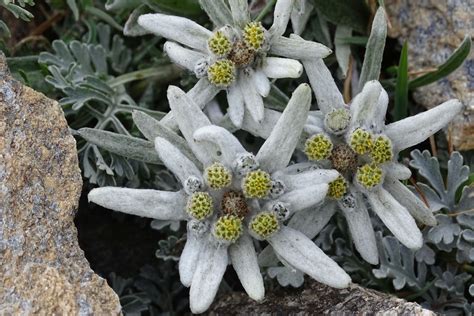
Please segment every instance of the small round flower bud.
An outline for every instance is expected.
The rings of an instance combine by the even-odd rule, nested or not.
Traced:
[[[209,65],[209,63],[207,59],[200,59],[196,64],[194,68],[194,72],[197,78],[202,78],[206,76],[207,76]]]
[[[198,178],[194,176],[190,176],[185,180],[184,187],[185,192],[189,195],[194,194],[192,193],[200,191],[203,189],[203,185],[202,181]]]
[[[244,196],[241,192],[233,191],[228,192],[224,193],[221,204],[222,211],[224,214],[237,216],[241,218],[245,217],[249,212],[249,208],[247,204],[246,200]]]
[[[232,44],[230,40],[225,36],[223,32],[219,31],[218,31],[214,33],[214,34],[208,41],[208,45],[210,52],[217,56],[222,57],[229,53],[232,47]]]
[[[188,222],[187,227],[189,231],[197,235],[197,236],[201,236],[209,230],[209,223],[193,219],[189,221]]]
[[[243,36],[244,40],[247,45],[255,50],[259,50],[263,45],[265,40],[265,30],[260,22],[252,22],[247,24],[244,28],[243,32]]]
[[[339,201],[341,203],[343,207],[349,209],[353,209],[355,208],[357,203],[355,197],[351,194],[349,194],[345,196]]]
[[[290,211],[289,207],[284,203],[280,202],[276,202],[272,207],[272,212],[275,213],[276,216],[279,221],[285,221],[289,217],[291,212]]]
[[[221,241],[230,243],[234,243],[241,235],[243,231],[242,220],[238,216],[232,215],[225,215],[218,218],[214,225],[213,233],[216,238]]]
[[[344,173],[347,171],[355,170],[357,166],[357,155],[348,145],[344,144],[337,144],[333,149],[330,158],[333,168],[342,173]]]
[[[389,139],[385,136],[378,136],[375,140],[373,145],[372,147],[371,156],[374,162],[378,164],[381,164],[392,160],[393,156],[392,149],[392,145],[390,139]]]
[[[251,171],[257,170],[259,168],[259,164],[254,155],[249,153],[248,153],[240,155],[235,161],[234,164],[234,169],[237,174],[241,176],[245,175],[246,174]]]
[[[351,119],[350,112],[345,109],[336,109],[326,114],[324,122],[327,130],[332,133],[336,135],[340,135],[344,133],[349,125]]]
[[[304,151],[307,156],[309,160],[315,161],[329,158],[330,155],[333,148],[333,145],[330,139],[326,135],[322,134],[316,134],[309,138],[306,142]]]
[[[232,180],[232,174],[230,170],[220,163],[215,162],[211,165],[205,169],[204,174],[205,172],[205,178],[210,188],[215,189],[221,189],[226,187],[230,185]]]
[[[283,182],[279,180],[275,180],[271,182],[270,195],[273,198],[277,198],[282,195],[285,191],[285,186]]]
[[[358,184],[369,190],[373,188],[382,182],[383,173],[382,169],[375,164],[367,164],[357,169],[356,178]]]
[[[279,230],[280,226],[276,214],[272,212],[261,212],[252,218],[249,224],[249,228],[251,232],[258,239],[267,239]]]
[[[267,197],[270,191],[271,187],[271,179],[269,174],[261,170],[256,170],[258,171],[253,171],[248,173],[243,180],[242,187],[244,194],[247,198],[263,198]]]
[[[214,63],[210,66],[208,68],[207,72],[209,81],[215,85],[219,87],[227,87],[232,84],[235,78],[235,66],[233,62],[229,60],[223,59],[225,60],[219,60]]]
[[[372,148],[373,144],[373,137],[371,133],[367,131],[360,128],[358,128],[351,134],[349,143],[351,147],[356,153],[361,155],[370,152]]]
[[[329,198],[336,199],[336,200],[340,199],[346,194],[347,190],[347,184],[345,179],[341,176],[340,175],[337,179],[329,183],[329,189],[327,194]]]
[[[189,197],[188,202],[186,208],[187,213],[192,217],[196,219],[201,221],[208,217],[212,214],[213,210],[213,201],[211,196],[206,192],[195,192]]]

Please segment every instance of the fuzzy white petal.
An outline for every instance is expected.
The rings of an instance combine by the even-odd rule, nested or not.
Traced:
[[[194,72],[196,64],[201,60],[205,59],[207,57],[203,53],[186,48],[174,42],[168,41],[164,45],[164,51],[168,56],[172,62],[190,71]]]
[[[406,180],[410,178],[412,174],[409,168],[402,164],[397,162],[388,162],[384,168],[386,172],[387,176],[388,176],[401,180]]]
[[[272,37],[278,37],[284,34],[286,30],[291,14],[292,9],[293,11],[294,0],[277,0],[274,11],[274,20],[272,25],[269,31]]]
[[[245,107],[244,98],[239,85],[235,84],[231,85],[227,91],[227,98],[229,106],[227,111],[229,115],[229,117],[232,122],[237,128],[241,128],[244,117],[245,111]]]
[[[243,28],[250,20],[248,4],[248,0],[229,0],[229,4],[231,9],[233,20],[235,25],[241,28]]]
[[[242,285],[249,296],[253,299],[258,301],[263,299],[265,292],[263,280],[259,267],[257,259],[257,255],[252,240],[248,234],[244,233],[237,241],[229,247],[229,254],[232,265],[237,274]]]
[[[193,103],[197,105],[202,109],[215,97],[220,90],[219,88],[209,82],[207,78],[201,78],[196,84],[187,94],[189,99],[193,100]],[[172,130],[177,131],[179,128],[177,121],[174,115],[173,111],[170,111],[160,122]]]
[[[338,88],[329,70],[322,59],[312,59],[310,60],[302,60],[303,64],[316,97],[319,109],[325,114],[329,113],[331,110],[345,107],[343,97]]]
[[[279,231],[269,238],[268,241],[272,246],[277,254],[289,263],[293,267],[307,274],[317,281],[336,288],[344,288],[350,285],[351,280],[345,271],[341,268],[330,258],[309,239],[303,234],[289,227],[282,227]]]
[[[317,59],[324,58],[328,56],[332,53],[331,49],[321,44],[314,42],[305,40],[300,37],[293,36],[289,38],[281,36],[272,40],[272,45],[270,48],[270,52],[275,55],[300,60],[304,60]]]
[[[420,143],[438,131],[445,126],[463,109],[463,105],[457,100],[453,99],[424,112],[390,124],[386,128],[385,133],[392,141],[394,147],[399,151]]]
[[[368,200],[371,205],[373,210],[387,227],[402,244],[411,249],[417,249],[421,248],[423,241],[422,234],[415,222],[415,221],[406,208],[399,203],[392,195],[383,188],[379,188],[377,191],[367,193]]]
[[[220,27],[232,23],[232,16],[230,11],[225,2],[226,1],[206,0],[199,0],[200,5],[207,14],[216,27]]]
[[[214,153],[214,156],[220,157],[219,161],[220,161],[227,166],[231,166],[238,154],[247,153],[247,152],[241,144],[239,140],[227,130],[221,127],[213,125],[209,125],[211,126],[206,126],[199,129],[194,133],[194,139],[198,142],[210,142],[216,145],[216,149],[221,153]]]
[[[338,203],[345,217],[355,246],[362,258],[369,263],[374,265],[378,264],[378,251],[374,231],[369,214],[362,198],[359,196],[353,199],[355,203],[352,208],[344,203]]]
[[[193,21],[186,18],[157,13],[153,14],[147,14],[143,15],[138,18],[138,24],[145,29],[155,34],[180,43],[203,52],[207,52],[207,40],[212,36],[212,32]]]
[[[306,121],[311,102],[311,88],[306,84],[301,84],[294,92],[287,106],[279,119],[270,135],[260,149],[256,157],[263,169],[270,173],[272,173],[287,166],[296,147],[297,143]]]
[[[247,69],[248,73],[241,71],[239,76],[238,83],[241,89],[242,93],[244,99],[245,107],[250,114],[253,120],[257,122],[261,122],[264,117],[264,105],[263,100],[261,96],[258,92],[252,81],[253,69]]]
[[[94,188],[88,195],[88,200],[106,208],[125,213],[139,216],[163,220],[182,220],[186,218],[185,208],[186,200],[186,196],[181,192],[172,192],[144,189],[137,189],[110,187]]]
[[[290,205],[290,211],[297,212],[307,208],[315,206],[325,199],[329,186],[326,184],[321,184],[319,185],[312,185],[301,189],[289,191],[278,198],[278,201],[285,203]]]
[[[339,174],[336,170],[314,169],[295,174],[276,173],[272,177],[276,179],[280,180],[285,184],[286,190],[291,190],[303,188],[312,185],[321,184],[326,183],[327,184],[337,179]]]
[[[291,14],[291,22],[293,30],[297,34],[301,34],[304,30],[311,15],[314,7],[309,0],[296,0],[294,8]]]
[[[211,240],[209,240],[199,256],[195,273],[194,273],[190,289],[190,308],[193,313],[202,313],[207,310],[212,303],[217,293],[220,284],[227,267],[228,261],[228,247],[225,245],[216,243]]]
[[[433,226],[437,225],[437,221],[432,212],[421,200],[396,178],[386,177],[384,183],[384,188],[397,200],[404,206],[405,206],[412,216],[419,221],[426,225]]]
[[[351,55],[351,47],[349,43],[340,42],[340,38],[347,38],[352,36],[352,28],[348,26],[340,24],[341,25],[337,25],[335,33],[335,53],[337,61],[342,72],[344,78],[347,76],[349,68]]]
[[[324,203],[323,205],[316,207],[309,208],[296,213],[292,216],[288,224],[288,226],[295,229],[299,231],[308,237],[308,238],[313,239],[327,224],[335,213],[337,208],[335,203]]]
[[[257,70],[252,74],[251,78],[256,88],[258,93],[263,97],[267,97],[270,91],[271,87],[270,82],[268,78],[263,71],[259,70]]]
[[[265,75],[269,78],[296,78],[300,77],[303,71],[303,65],[298,61],[293,59],[276,57],[267,57],[264,61],[262,66],[262,70]]]
[[[264,139],[267,139],[271,133],[276,123],[281,116],[281,112],[264,108],[264,119],[260,122],[255,121],[247,111],[245,112],[244,119],[242,123],[242,129],[250,133],[255,136],[260,137]]]
[[[200,253],[205,246],[207,236],[198,236],[188,229],[187,240],[183,250],[180,256],[179,263],[179,272],[181,283],[188,288],[191,284],[193,277],[196,268]]]
[[[190,160],[177,148],[165,139],[160,137],[157,137],[154,142],[156,151],[166,167],[177,177],[180,182],[184,185],[185,181],[191,176],[197,177],[199,179],[203,182],[202,175],[201,171],[197,168],[195,164]]]
[[[210,121],[195,102],[179,88],[174,86],[168,86],[168,100],[175,119],[183,135],[198,159],[205,165],[209,164],[214,157],[210,157],[209,152],[211,148],[205,146],[207,144],[196,144],[193,137],[194,132],[198,129],[205,126],[211,125]]]
[[[351,126],[354,128],[360,127],[364,127],[369,128],[375,123],[379,126],[381,125],[381,122],[374,122],[375,114],[378,110],[377,109],[379,106],[379,100],[383,92],[385,93],[380,83],[374,80],[366,83],[363,89],[353,100],[350,106],[351,116]],[[385,104],[385,109],[386,111],[387,104]],[[388,104],[388,97],[386,100]]]

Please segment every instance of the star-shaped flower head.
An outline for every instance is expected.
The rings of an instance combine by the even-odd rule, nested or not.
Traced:
[[[344,105],[343,99],[327,69],[321,61],[314,61],[313,70],[320,77],[317,85],[312,85],[321,110],[311,114],[306,130],[310,135],[306,142],[304,151],[310,161],[339,171],[340,177],[330,184],[328,196],[323,207],[298,213],[292,219],[290,226],[299,228],[311,237],[315,236],[329,220],[336,210],[340,209],[346,218],[356,248],[367,263],[378,264],[378,255],[374,233],[365,202],[370,204],[371,208],[400,242],[412,250],[422,247],[422,235],[416,224],[415,219],[426,225],[436,225],[436,221],[429,208],[398,180],[407,180],[411,175],[410,169],[396,161],[399,152],[423,141],[449,123],[462,109],[462,104],[456,100],[451,100],[423,113],[386,125],[385,118],[389,99],[387,94],[378,81],[369,81],[349,105]]]
[[[213,301],[228,263],[232,264],[244,288],[250,297],[260,301],[264,296],[263,280],[259,268],[253,240],[266,240],[286,264],[306,273],[318,281],[339,288],[349,285],[350,277],[303,234],[285,225],[285,221],[294,213],[320,203],[326,195],[329,188],[328,184],[339,176],[335,170],[311,170],[297,175],[287,173],[287,168],[307,118],[311,101],[311,89],[304,83],[296,90],[270,135],[256,155],[246,151],[235,136],[223,128],[213,125],[196,104],[182,91],[175,87],[169,87],[168,98],[181,132],[197,158],[196,163],[168,141],[157,136],[155,146],[160,158],[166,166],[181,182],[183,189],[178,192],[107,187],[92,190],[89,195],[90,201],[117,211],[164,220],[187,220],[187,241],[179,261],[179,270],[182,283],[190,288],[190,307],[195,314],[205,311]]]
[[[229,0],[230,9],[225,1],[203,0],[199,3],[205,9],[215,26],[213,32],[186,18],[161,14],[145,14],[138,18],[139,25],[150,32],[168,39],[164,46],[165,51],[173,62],[193,72],[200,80],[190,92],[191,98],[202,108],[222,89],[227,90],[228,113],[231,120],[236,127],[240,129],[246,110],[255,121],[260,122],[264,117],[264,104],[262,98],[268,96],[270,89],[270,78],[298,78],[302,73],[303,67],[298,60],[312,56],[323,58],[331,53],[330,49],[318,43],[306,41],[300,38],[288,38],[282,36],[286,29],[293,8],[294,0],[277,0],[275,7],[273,24],[269,30],[265,29],[261,23],[250,19],[247,0]],[[171,113],[162,121],[169,126],[174,123]]]

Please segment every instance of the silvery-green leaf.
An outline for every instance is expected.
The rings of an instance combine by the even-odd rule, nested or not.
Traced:
[[[389,162],[387,163],[385,168],[384,169],[386,172],[387,176],[400,180],[406,180],[410,178],[412,174],[410,169],[404,165],[395,161],[393,162]]]
[[[220,27],[232,23],[232,16],[230,10],[224,1],[208,0],[199,0],[200,5],[207,14],[216,27]]]
[[[151,32],[142,27],[138,24],[138,17],[150,11],[147,5],[142,5],[137,7],[133,10],[125,24],[123,32],[124,35],[129,36],[142,36],[148,34],[152,33]],[[125,2],[130,2],[127,0],[125,0]]]
[[[344,288],[350,285],[351,280],[349,276],[331,259],[309,239],[303,234],[297,231],[287,227],[282,227],[279,231],[269,238],[268,240],[274,249],[276,253],[280,256],[292,266],[310,276],[314,279],[320,282],[336,288]]]
[[[426,244],[424,244],[422,248],[421,248],[415,252],[415,257],[416,261],[421,263],[422,262],[426,263],[428,265],[433,265],[435,262],[435,252]]]
[[[395,289],[399,290],[408,285],[417,289],[421,290],[426,283],[427,272],[427,268],[425,264],[421,262],[418,262],[415,268],[415,252],[405,247],[395,238],[391,236],[382,237],[382,233],[377,231],[377,241],[380,257],[380,268],[371,270],[376,278],[391,278]]]
[[[151,229],[160,230],[168,226],[172,231],[176,232],[179,230],[180,226],[180,221],[162,220],[154,219],[150,224]]]
[[[274,278],[276,277],[279,284],[284,287],[290,285],[295,288],[301,287],[304,282],[304,274],[300,271],[284,266],[282,267],[269,267],[267,273],[270,278]]]
[[[272,54],[298,60],[321,59],[326,57],[332,53],[331,49],[319,43],[314,42],[305,40],[298,36],[291,36],[290,38],[281,36],[273,40],[270,50]]]
[[[168,56],[172,62],[194,73],[195,68],[199,61],[206,59],[206,55],[200,52],[190,49],[184,47],[176,43],[171,41],[167,41],[164,45],[163,50]]]
[[[83,128],[78,131],[79,135],[89,142],[109,151],[122,156],[145,162],[157,164],[162,164],[154,148],[153,142],[125,135],[110,132],[91,128]]]
[[[359,81],[359,91],[361,91],[367,81],[379,79],[383,55],[387,33],[387,25],[384,7],[379,7],[374,18],[371,31],[367,45]]]
[[[234,25],[243,28],[250,20],[248,4],[248,0],[228,0],[229,3],[234,23]]]
[[[286,167],[290,160],[306,121],[311,102],[311,90],[307,84],[301,84],[294,92],[286,108],[277,122],[268,138],[262,146],[256,156],[262,168],[268,172],[271,173]]]
[[[335,53],[337,61],[344,77],[346,77],[349,69],[349,64],[351,55],[351,51],[350,44],[341,42],[339,39],[342,38],[352,37],[352,30],[350,27],[342,25],[337,25],[335,35]]]
[[[309,0],[296,0],[290,17],[291,22],[293,30],[295,34],[299,35],[303,32],[312,13],[314,7]]]
[[[105,9],[109,11],[115,11],[125,9],[130,9],[135,8],[142,3],[138,0],[108,0],[105,4]]]
[[[249,296],[253,299],[258,301],[263,299],[265,292],[263,280],[259,267],[253,242],[249,235],[245,232],[237,241],[237,242],[229,246],[229,254],[232,265],[237,274],[242,285]]]
[[[443,243],[447,245],[452,243],[455,239],[461,232],[460,226],[456,223],[449,217],[442,214],[436,216],[438,221],[438,225],[429,229],[427,236],[427,239],[435,244]]]
[[[335,213],[337,207],[335,203],[325,203],[320,206],[308,208],[308,209],[300,211],[294,214],[289,221],[288,226],[297,230],[305,234],[308,238],[313,239],[327,224]]]
[[[169,129],[160,122],[149,115],[143,112],[139,111],[134,111],[132,115],[134,122],[137,126],[140,131],[148,140],[153,141],[157,137],[161,137],[165,139],[175,146],[189,159],[199,168],[201,167],[201,163],[197,160],[187,143],[184,139],[176,134],[176,133]]]
[[[125,213],[139,216],[164,220],[184,220],[187,216],[185,211],[186,197],[182,192],[172,192],[144,189],[135,189],[111,187],[94,188],[88,195],[88,200],[106,208]]]
[[[138,24],[145,29],[157,35],[162,36],[168,39],[198,50],[202,52],[207,52],[207,41],[212,36],[212,32],[193,21],[186,18],[157,13],[152,14],[147,14],[141,15],[138,19]]]

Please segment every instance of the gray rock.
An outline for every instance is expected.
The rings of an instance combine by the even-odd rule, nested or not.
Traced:
[[[4,55],[0,52],[0,315],[53,314],[63,315],[118,314],[121,309],[117,296],[104,280],[92,271],[78,244],[76,228],[73,221],[82,187],[81,173],[79,168],[75,141],[69,132],[66,120],[58,103],[21,84],[10,76]]]
[[[400,42],[408,41],[409,47],[409,71],[416,71],[431,69],[443,63],[460,44],[466,35],[472,36],[474,31],[474,17],[472,8],[473,4],[472,0],[423,0],[419,1],[407,0],[386,0],[385,2],[390,21],[392,26],[389,30],[389,35],[398,38]],[[474,149],[474,50],[471,50],[470,55],[462,66],[448,77],[430,85],[417,89],[414,94],[415,101],[429,109],[451,98],[457,98],[468,107],[466,111],[458,116],[451,125],[452,140],[454,147],[460,150],[467,150]]]

